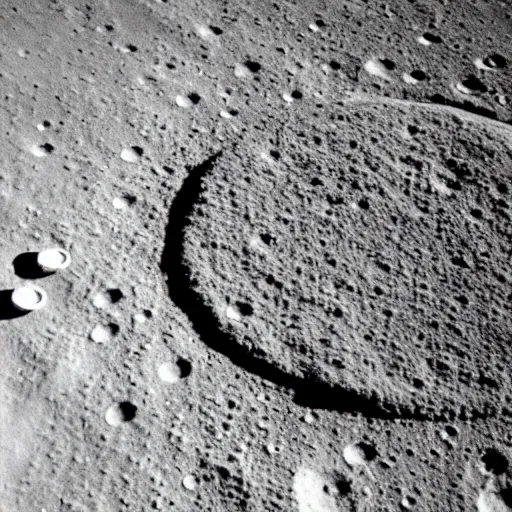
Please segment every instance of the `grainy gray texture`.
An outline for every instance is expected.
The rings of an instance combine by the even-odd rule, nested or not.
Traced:
[[[508,2],[346,1],[289,2],[24,0],[3,2],[0,16],[1,168],[0,335],[3,353],[0,380],[0,511],[279,511],[314,512],[432,510],[495,512],[512,509],[510,412],[511,194],[511,8]],[[48,304],[25,315],[11,306],[11,289],[31,282],[47,291]],[[70,250],[72,265],[53,274],[37,267],[37,252],[54,246]]]
[[[199,309],[195,301],[185,304],[206,340],[231,354],[235,343],[248,349],[236,359],[257,374],[299,385],[309,405],[321,404],[320,394],[328,407],[378,414],[424,417],[441,414],[464,417],[501,412],[510,408],[508,361],[511,326],[510,286],[506,278],[512,239],[508,209],[512,147],[512,129],[450,108],[402,102],[376,101],[361,96],[331,107],[320,115],[306,108],[279,131],[281,142],[273,157],[262,158],[244,148],[233,149],[202,177],[204,186],[185,237],[184,265],[190,267],[190,285],[209,305]],[[207,324],[208,306],[218,318],[219,328]],[[272,373],[266,362],[298,380]],[[177,303],[186,293],[177,288]]]

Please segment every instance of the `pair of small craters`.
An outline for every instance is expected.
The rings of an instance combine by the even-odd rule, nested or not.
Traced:
[[[13,289],[11,297],[12,305],[17,309],[23,312],[29,312],[43,308],[47,302],[47,295],[44,289],[38,286],[32,285],[24,285]],[[37,264],[40,270],[45,274],[50,274],[62,269],[67,268],[71,262],[71,257],[68,251],[60,248],[54,248],[41,251],[37,255]]]

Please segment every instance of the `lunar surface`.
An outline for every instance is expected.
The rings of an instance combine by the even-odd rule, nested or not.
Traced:
[[[103,2],[44,0],[13,2],[2,2],[0,63],[2,162],[0,176],[1,251],[0,328],[3,356],[0,377],[0,512],[240,511],[353,512],[406,510],[499,512],[512,510],[512,389],[510,347],[512,336],[512,213],[512,6],[507,2],[325,0],[316,2],[123,0]]]
[[[203,189],[184,235],[184,265],[190,268],[189,288],[205,301],[204,312],[190,299],[190,314],[208,343],[237,355],[240,364],[263,376],[299,385],[309,400],[318,401],[315,385],[333,407],[353,409],[384,406],[392,413],[468,415],[502,411],[510,406],[508,365],[511,324],[510,288],[506,278],[512,239],[507,199],[512,165],[512,129],[453,109],[405,102],[352,99],[317,116],[306,110],[282,130],[279,156],[247,162],[244,151],[233,150],[205,174]],[[176,303],[183,301],[186,291],[176,288]],[[218,318],[218,329],[206,322],[209,317]],[[228,348],[233,342],[245,349],[244,353]],[[456,134],[447,140],[445,133]]]

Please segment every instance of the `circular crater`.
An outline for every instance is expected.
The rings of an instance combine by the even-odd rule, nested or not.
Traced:
[[[239,361],[256,360],[302,382],[320,384],[343,397],[345,391],[418,413],[466,416],[502,411],[510,402],[509,346],[512,332],[510,254],[511,241],[512,139],[509,127],[451,108],[387,100],[383,101],[348,101],[313,114],[305,107],[279,133],[280,146],[262,149],[265,141],[246,140],[246,145],[220,157],[202,179],[200,196],[185,228],[183,260],[190,274],[190,286],[214,315],[225,349],[245,354]],[[279,160],[261,157],[271,151],[279,151]],[[356,399],[348,407],[359,408]]]
[[[23,312],[27,312],[42,309],[47,303],[48,298],[46,292],[40,287],[33,285],[23,285],[13,290],[11,296],[11,300],[14,307]]]
[[[127,401],[123,401],[118,403],[112,404],[107,410],[105,414],[105,421],[111,426],[118,426],[124,423],[132,421],[136,416],[137,412],[137,407],[132,403]]]

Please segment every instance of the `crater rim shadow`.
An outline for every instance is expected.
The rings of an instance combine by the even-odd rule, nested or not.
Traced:
[[[46,272],[39,267],[37,260],[38,253],[33,251],[32,251],[22,253],[15,257],[12,263],[13,265],[15,274],[19,277],[25,279],[40,279],[54,274],[54,272]]]
[[[0,321],[5,320],[10,320],[21,317],[25,316],[30,312],[18,310],[13,304],[11,300],[13,289],[7,289],[3,290],[0,290]]]

